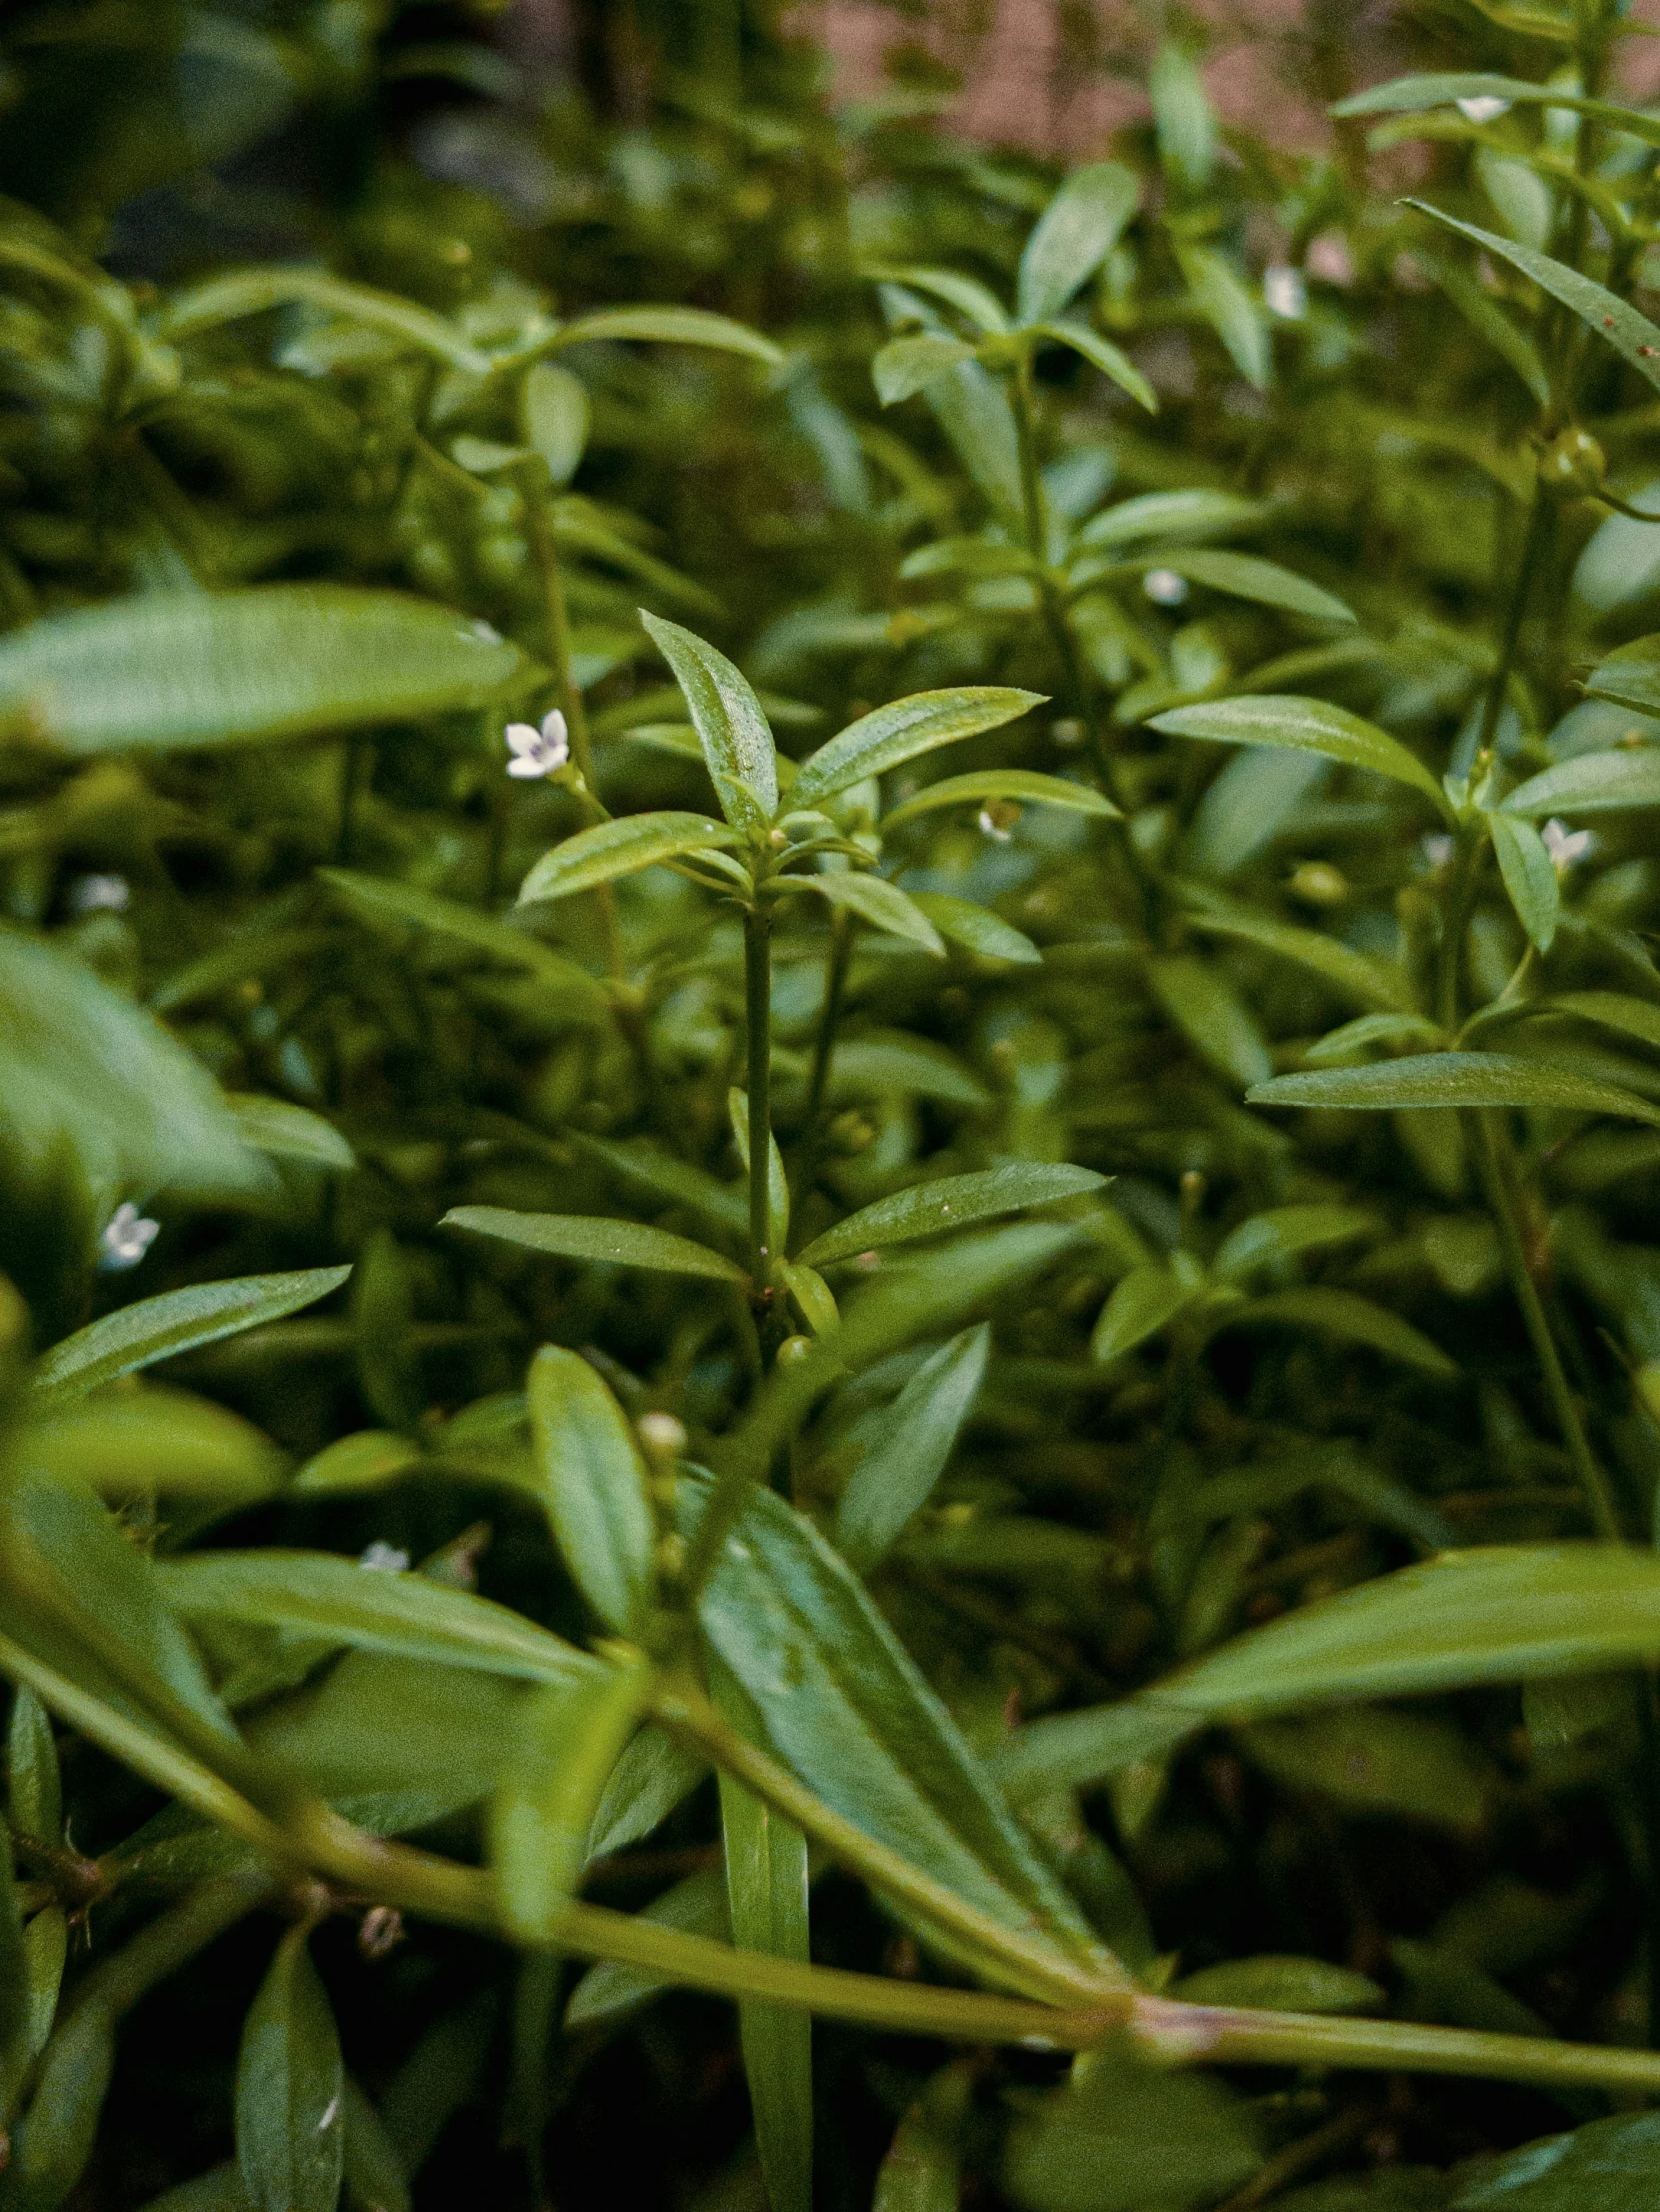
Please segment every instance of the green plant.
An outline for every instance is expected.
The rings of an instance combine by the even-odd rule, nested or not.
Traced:
[[[772,2203],[953,2204],[966,2176],[1031,2212],[1343,2204],[1612,2208],[1655,2183],[1660,2004],[1657,1180],[1660,538],[1650,517],[1658,121],[1611,91],[1624,8],[1441,10],[1436,67],[1339,102],[1342,159],[1291,155],[1219,121],[1175,31],[1145,52],[1152,120],[1070,175],[953,145],[914,95],[833,122],[797,54],[758,16],[666,11],[660,109],[641,125],[551,106],[558,188],[522,109],[477,108],[464,182],[374,140],[375,86],[490,73],[482,47],[411,43],[393,10],[349,52],[299,11],[86,28],[142,57],[95,162],[66,158],[44,125],[87,66],[39,9],[0,29],[21,133],[1,219],[0,1025],[0,1666],[12,1682],[0,1898],[0,2205],[398,2206],[488,2183],[512,2201],[588,2201],[587,2144],[633,2159],[604,2069],[684,2117],[700,2015],[647,2011],[668,1986],[734,2000],[759,2172]],[[139,194],[171,191],[159,124],[171,68],[222,72],[250,143],[291,110],[333,151],[308,205],[311,251],[231,267],[210,239],[143,284],[93,258]],[[195,2133],[158,2149],[123,2083],[149,2040]],[[1428,142],[1420,190],[1397,202],[1366,179],[1370,149]],[[684,2193],[697,2158],[678,2137],[641,2189]]]

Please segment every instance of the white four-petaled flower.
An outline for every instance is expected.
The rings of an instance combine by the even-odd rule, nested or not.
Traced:
[[[380,1539],[376,1539],[361,1553],[358,1564],[363,1568],[372,1571],[392,1573],[402,1573],[410,1567],[410,1556],[408,1551],[395,1547]]]
[[[1587,856],[1595,845],[1595,834],[1588,830],[1569,831],[1559,819],[1551,818],[1543,824],[1540,835],[1550,860],[1559,875]]]
[[[1307,290],[1302,270],[1288,264],[1272,264],[1263,271],[1262,289],[1265,302],[1272,313],[1286,320],[1301,320],[1307,313]]]
[[[1161,567],[1148,571],[1143,578],[1143,589],[1148,598],[1158,605],[1171,606],[1182,604],[1188,597],[1189,587],[1186,579],[1172,569]]]
[[[1476,95],[1456,100],[1455,105],[1466,120],[1479,125],[1496,120],[1509,112],[1512,103],[1508,99],[1493,95]]]
[[[511,757],[506,765],[509,776],[521,779],[541,779],[556,773],[569,759],[568,729],[564,715],[556,708],[545,715],[539,727],[526,723],[509,723],[505,731],[505,739]]]
[[[160,1222],[140,1215],[134,1203],[124,1202],[119,1206],[101,1234],[98,1270],[104,1274],[124,1271],[141,1262],[159,1232]]]

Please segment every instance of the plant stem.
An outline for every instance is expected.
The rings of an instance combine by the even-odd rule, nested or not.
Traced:
[[[1607,1477],[1592,1452],[1528,1260],[1515,1187],[1510,1170],[1507,1135],[1496,1112],[1490,1109],[1461,1115],[1499,1236],[1504,1263],[1532,1345],[1562,1439],[1567,1449],[1596,1534],[1608,1541],[1624,1541],[1617,1504]]]
[[[1517,655],[1520,633],[1550,530],[1552,508],[1542,483],[1536,478],[1517,569],[1505,615],[1498,655],[1485,697],[1476,748],[1477,763],[1491,751],[1497,735]]]
[[[985,1972],[996,1974],[1022,1994],[1054,2002],[1102,2005],[1124,1995],[1130,1985],[1123,1968],[1107,1953],[1095,1969],[1074,1960],[1053,1943],[1015,1933],[948,1890],[824,1803],[780,1765],[736,1732],[706,1697],[684,1681],[659,1691],[653,1711],[658,1722],[748,1787],[865,1879],[954,1939],[951,1947]]]
[[[771,911],[758,900],[745,910],[744,924],[748,1146],[749,1150],[749,1260],[752,1297],[759,1311],[770,1309],[775,1255],[771,1250],[769,1177],[771,1146],[770,1073],[771,1069]]]
[[[581,692],[575,678],[566,600],[553,523],[550,483],[542,462],[525,463],[517,472],[529,541],[542,583],[547,635],[559,708],[564,716],[571,757],[583,781],[591,820],[603,820],[592,748]],[[614,982],[625,985],[628,973],[613,885],[605,883],[595,887],[594,896],[604,941],[607,967]]]

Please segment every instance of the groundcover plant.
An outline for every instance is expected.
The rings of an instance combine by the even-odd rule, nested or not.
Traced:
[[[1310,5],[1302,55],[1334,117],[1328,154],[1296,154],[1212,112],[1200,22],[1148,7],[1095,55],[1146,92],[1133,120],[1074,167],[954,140],[938,71],[902,49],[881,97],[834,108],[813,48],[736,4],[599,9],[594,84],[521,75],[484,11],[261,4],[134,10],[22,0],[0,16],[0,1666],[10,1683],[0,1880],[0,2212],[516,2205],[1234,2212],[1633,2212],[1660,2202],[1660,120],[1621,93],[1647,30],[1619,0],[1449,0],[1400,13],[1400,73],[1361,90],[1342,7]]]

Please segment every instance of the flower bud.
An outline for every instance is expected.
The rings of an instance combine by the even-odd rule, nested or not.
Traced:
[[[1545,449],[1540,461],[1541,482],[1548,488],[1566,496],[1593,494],[1602,488],[1605,475],[1605,457],[1598,441],[1583,429],[1569,427],[1560,432]]]

